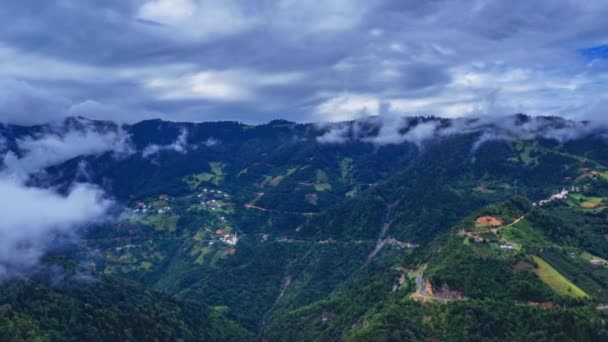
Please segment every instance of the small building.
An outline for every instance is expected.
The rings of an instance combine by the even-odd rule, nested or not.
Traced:
[[[594,258],[590,260],[590,263],[595,266],[600,266],[604,265],[603,261]]]

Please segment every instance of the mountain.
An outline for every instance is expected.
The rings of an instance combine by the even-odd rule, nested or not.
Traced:
[[[84,226],[71,238],[49,249],[28,279],[12,278],[0,285],[3,305],[0,316],[7,339],[87,339],[105,326],[117,326],[117,334],[106,338],[209,340],[601,340],[607,338],[605,306],[608,301],[608,129],[589,122],[574,122],[559,118],[516,115],[499,119],[446,119],[431,117],[402,118],[386,121],[378,117],[333,124],[302,124],[279,120],[255,127],[235,122],[179,123],[154,120],[127,125],[73,118],[59,124],[33,127],[2,126],[5,173],[24,169],[41,142],[52,142],[56,152],[42,149],[49,162],[27,176],[27,186],[51,188],[67,196],[77,183],[95,184],[112,200],[111,218]],[[45,271],[50,268],[87,276],[71,277],[57,285]],[[60,318],[50,320],[45,308],[55,308]],[[63,143],[75,141],[80,148],[63,149]],[[119,298],[130,298],[129,305],[116,305]],[[153,329],[138,329],[156,322]]]

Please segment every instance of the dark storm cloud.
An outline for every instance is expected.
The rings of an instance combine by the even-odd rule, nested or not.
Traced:
[[[296,120],[340,120],[367,114],[429,114],[456,116],[520,112],[597,118],[606,100],[607,71],[605,54],[598,53],[608,40],[608,6],[599,2],[561,1],[395,1],[331,0],[321,4],[301,1],[114,0],[106,1],[61,0],[50,2],[27,0],[0,4],[0,85],[0,121],[31,123],[80,114],[96,118],[131,121],[155,117],[176,120],[213,120],[224,119],[259,122],[278,117]]]

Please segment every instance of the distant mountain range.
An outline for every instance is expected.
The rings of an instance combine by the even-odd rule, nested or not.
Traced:
[[[70,229],[47,228],[44,234],[24,235],[0,246],[12,253],[41,251],[34,261],[0,255],[0,337],[9,340],[157,339],[162,340],[364,341],[375,340],[602,340],[608,338],[605,321],[608,293],[608,127],[589,122],[576,122],[554,117],[532,117],[520,114],[503,118],[449,119],[430,117],[394,118],[373,117],[343,123],[305,124],[279,120],[256,126],[233,122],[181,123],[151,120],[127,126],[72,117],[60,123],[28,127],[0,125],[0,150],[3,155],[0,181],[22,191],[40,189],[70,199],[84,187],[96,190],[93,203],[102,214],[84,223],[65,220]],[[37,216],[35,198],[16,206],[32,209],[31,216]],[[16,195],[4,201],[18,201],[28,197]]]

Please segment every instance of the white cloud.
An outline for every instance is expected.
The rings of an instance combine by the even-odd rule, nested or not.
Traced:
[[[115,131],[99,132],[88,128],[84,130],[71,130],[65,133],[48,133],[33,137],[27,137],[17,141],[17,145],[20,151],[21,157],[10,150],[4,157],[3,161],[5,168],[4,172],[17,177],[26,177],[33,173],[82,155],[98,155],[106,152],[125,153],[130,153],[129,139],[128,135],[120,129]]]
[[[147,29],[172,37],[185,39],[204,40],[216,38],[240,32],[252,27],[256,21],[254,17],[248,16],[236,2],[229,0],[220,1],[196,0],[152,0],[144,3],[139,9],[136,16],[140,19],[156,22],[165,26],[162,27],[151,26]]]
[[[369,1],[349,0],[327,0],[321,3],[307,1],[289,0],[283,0],[278,3],[276,19],[279,25],[297,35],[299,33],[316,33],[347,30],[356,26],[360,21],[367,10],[369,5]]]
[[[81,155],[97,155],[105,152],[128,153],[130,149],[126,135],[119,130],[96,131],[87,121],[77,121],[65,126],[55,127],[48,132],[16,141],[20,156],[11,151],[7,152],[3,158],[4,168],[0,173],[0,218],[0,281],[11,277],[25,275],[37,265],[40,259],[53,245],[55,239],[61,236],[73,237],[82,226],[104,219],[107,211],[113,203],[105,195],[102,190],[93,185],[80,183],[73,185],[66,195],[59,194],[54,189],[34,187],[26,185],[29,176],[50,167]]]
[[[316,139],[319,143],[334,144],[338,144],[343,143],[349,139],[349,135],[351,132],[351,127],[347,124],[340,124],[336,127],[331,125],[327,127],[328,129],[324,134],[320,136]]]
[[[214,70],[195,72],[175,77],[168,76],[151,78],[144,82],[144,86],[151,90],[158,92],[159,96],[168,100],[191,99],[200,99],[224,102],[253,100],[258,89],[263,87],[287,85],[301,79],[303,75],[296,73],[286,73],[266,74],[244,69],[237,69],[233,70],[215,71]]]
[[[2,30],[0,51],[0,109],[2,122],[39,123],[80,111],[94,113],[99,118],[120,119],[131,122],[152,117],[196,121],[227,116],[232,119],[258,123],[279,114],[298,122],[310,118],[325,120],[323,108],[338,103],[342,94],[367,97],[368,105],[358,106],[374,114],[372,101],[391,105],[392,110],[412,114],[436,114],[450,117],[520,111],[532,114],[552,114],[579,117],[593,113],[601,119],[601,99],[608,90],[606,57],[586,54],[587,48],[606,44],[608,5],[603,2],[563,0],[541,1],[532,5],[526,0],[461,2],[444,0],[415,2],[393,1],[332,0],[320,3],[294,0],[264,1],[226,0],[137,0],[92,3],[71,1],[68,7],[63,2],[33,16],[24,5],[1,6],[0,15],[10,30]],[[343,103],[344,111],[356,116],[360,112]],[[96,40],[86,39],[88,32],[102,32]],[[334,100],[318,93],[331,94]],[[335,117],[346,120],[347,114]]]
[[[94,221],[102,219],[112,202],[104,198],[102,191],[89,185],[80,184],[73,187],[67,196],[62,196],[49,189],[44,189],[27,187],[14,179],[0,176],[0,215],[3,219],[0,223],[0,281],[10,277],[26,273],[35,265],[48,249],[52,247],[54,237],[58,234],[72,235],[77,228]]]
[[[188,135],[188,131],[185,129],[181,129],[180,133],[174,142],[170,144],[166,145],[160,145],[154,144],[146,146],[142,152],[142,158],[149,158],[157,154],[161,151],[165,151],[169,150],[184,154],[191,148],[187,141]]]
[[[532,117],[522,118],[514,115],[497,117],[490,116],[479,119],[461,118],[454,119],[448,123],[439,121],[435,119],[407,118],[400,117],[393,114],[385,114],[380,116],[364,118],[352,122],[328,124],[320,128],[326,128],[324,133],[316,138],[319,143],[342,143],[350,141],[360,141],[378,145],[399,144],[406,142],[413,143],[420,146],[429,141],[446,137],[463,134],[479,133],[482,135],[472,148],[476,149],[487,141],[512,141],[520,139],[530,139],[539,138],[555,140],[561,143],[592,135],[605,137],[608,131],[608,126],[599,124],[570,121],[563,119],[540,117]],[[367,125],[368,129],[361,129]]]
[[[365,116],[370,116],[379,115],[381,111],[381,103],[379,99],[370,95],[345,93],[331,98],[319,104],[315,110],[315,119],[321,121],[328,122],[343,121],[350,120]]]

